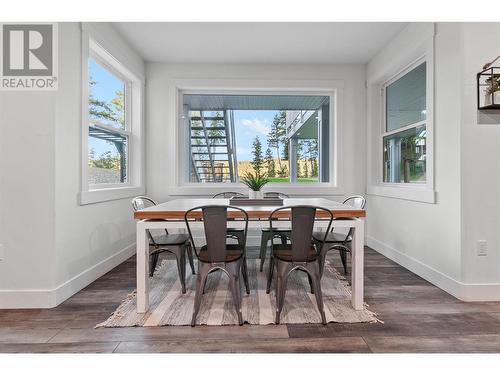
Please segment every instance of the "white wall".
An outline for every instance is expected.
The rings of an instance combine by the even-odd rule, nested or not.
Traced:
[[[54,117],[55,93],[29,92],[14,92],[0,91],[0,244],[4,245],[4,259],[0,261],[0,307],[16,302],[20,296],[18,291],[33,291],[49,289],[52,284],[52,275],[55,269],[53,248],[55,240],[54,227],[55,223],[54,188]],[[47,296],[33,292],[37,299],[26,302],[42,303]]]
[[[462,166],[462,192],[463,220],[462,224],[463,258],[463,279],[466,284],[487,284],[489,293],[494,293],[500,300],[500,113],[482,112],[479,117],[476,106],[476,84],[475,77],[485,63],[489,62],[500,54],[500,23],[468,23],[463,26],[464,47],[463,74],[460,83],[463,94],[461,140]],[[477,256],[476,240],[488,240],[488,256]],[[500,66],[499,60],[493,66]]]
[[[364,130],[365,114],[365,70],[363,65],[274,65],[270,64],[236,65],[212,64],[173,64],[147,63],[147,103],[146,107],[147,121],[146,159],[147,193],[160,202],[170,199],[169,190],[175,183],[174,161],[176,156],[176,141],[175,130],[177,123],[172,114],[176,105],[172,79],[211,79],[287,80],[339,80],[343,82],[343,103],[341,125],[341,133],[343,178],[339,182],[342,186],[342,191],[331,197],[340,200],[342,195],[364,192],[365,178],[365,134]],[[301,195],[308,195],[306,188],[297,191]],[[209,191],[202,193],[208,195]]]
[[[432,204],[372,195],[368,198],[368,245],[457,297],[466,300],[496,300],[500,298],[500,272],[499,267],[500,237],[498,229],[500,222],[500,152],[500,115],[489,115],[487,120],[498,125],[478,125],[477,119],[475,74],[480,71],[483,64],[498,55],[500,44],[500,24],[437,23],[435,27],[434,156],[436,203]],[[414,24],[405,29],[373,60],[368,64],[368,81],[376,67],[391,63],[391,56],[400,56],[402,51],[414,49],[421,39],[423,25]],[[487,257],[477,257],[475,243],[479,239],[488,239],[489,252]]]
[[[368,201],[368,226],[367,231],[368,245],[379,251],[451,293],[457,294],[456,285],[461,278],[460,221],[460,152],[459,145],[460,113],[460,85],[457,79],[460,75],[460,62],[461,40],[460,25],[450,24],[439,24],[435,31],[434,149],[435,162],[434,167],[435,175],[434,188],[436,192],[436,203],[432,204],[403,199],[374,195],[370,195]],[[409,26],[368,64],[368,80],[377,73],[376,71],[405,53],[400,51],[412,51],[429,37],[428,33],[422,31],[423,27],[434,29],[431,25],[418,24]],[[380,129],[380,117],[369,119],[368,124],[374,129]],[[412,61],[402,61],[397,69],[401,69]],[[372,152],[381,152],[373,142]],[[373,131],[374,136],[372,141],[379,132]],[[372,164],[372,168],[382,168]],[[372,185],[377,182],[369,181]]]
[[[63,300],[130,256],[134,250],[131,246],[135,241],[135,226],[129,198],[80,206],[77,198],[81,186],[80,181],[81,117],[80,113],[81,101],[81,28],[79,24],[61,24],[60,31],[60,77],[56,111],[55,186],[55,206],[56,210],[55,233],[55,258],[57,263],[54,284],[58,289],[58,302]],[[116,56],[119,52],[121,61],[131,62],[134,69],[144,72],[144,64],[108,24],[92,24],[89,26],[108,43],[102,43]]]
[[[135,230],[130,198],[81,206],[77,203],[80,189],[81,151],[81,28],[79,23],[60,23],[59,28],[59,90],[55,92],[20,93],[0,91],[0,114],[1,134],[0,160],[1,166],[0,203],[1,211],[0,242],[6,245],[6,259],[0,262],[0,308],[31,307],[53,307],[129,257],[134,252]],[[96,24],[96,29],[107,37],[110,44],[117,46],[123,51],[128,48],[110,25]]]

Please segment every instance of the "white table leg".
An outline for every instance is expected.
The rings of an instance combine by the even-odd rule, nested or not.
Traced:
[[[355,310],[363,310],[364,292],[364,220],[357,219],[352,222],[355,223],[354,227],[352,243],[352,305]]]
[[[146,222],[142,220],[137,222],[136,229],[136,242],[137,254],[136,258],[137,268],[137,313],[144,313],[148,311],[149,307],[149,240],[146,231]]]

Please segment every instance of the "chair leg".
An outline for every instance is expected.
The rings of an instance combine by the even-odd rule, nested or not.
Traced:
[[[240,262],[241,261],[237,261],[232,263],[233,264],[226,265],[229,276],[229,283],[233,298],[233,300],[236,310],[238,318],[238,322],[240,326],[243,325],[242,311],[241,306],[241,288],[239,276],[240,274],[240,270],[242,266]]]
[[[198,272],[196,282],[195,300],[191,324],[192,327],[194,327],[196,323],[196,318],[201,304],[202,292],[202,288],[205,282],[208,275],[210,269],[208,264],[201,264],[199,261],[198,266]]]
[[[150,277],[153,277],[157,264],[159,257],[159,252],[156,252],[150,256]]]
[[[347,274],[347,252],[345,249],[341,248],[339,248],[339,252],[341,259],[344,270],[344,273]]]
[[[179,276],[182,288],[182,293],[184,294],[186,293],[185,278],[185,269],[186,265],[185,258],[185,247],[184,246],[180,247],[179,247],[172,251],[175,255],[176,257]]]
[[[315,293],[314,290],[314,284],[312,278],[308,272],[305,273],[307,274],[310,287],[310,291],[312,295],[313,294]]]
[[[187,247],[187,252],[188,258],[190,265],[193,276],[194,275],[196,274],[194,264],[193,256],[193,252],[191,242],[188,242]]]
[[[320,275],[321,277],[323,276],[326,259],[326,256],[329,250],[331,250],[331,249],[330,247],[329,249],[327,244],[324,244],[322,249],[320,250],[320,254],[318,258],[318,262],[320,271]],[[316,242],[316,246],[318,247],[322,245],[321,244],[320,242]]]
[[[243,278],[247,294],[250,294],[249,283],[248,274],[248,270],[247,266],[246,257],[244,259],[243,257],[241,269],[242,270]]]
[[[318,262],[312,262],[307,265],[308,274],[311,274],[311,278],[314,286],[315,291],[315,295],[319,311],[321,316],[322,324],[325,325],[327,324],[324,309],[321,286],[321,282],[320,267]]]
[[[268,276],[267,282],[266,293],[269,294],[270,292],[271,285],[273,276],[274,266],[274,258],[271,254],[269,265]]]
[[[244,233],[242,232],[235,232],[235,235],[237,238],[238,245],[242,246],[244,243]]]
[[[260,246],[259,259],[262,259],[264,251],[266,250],[265,247],[267,243],[266,239],[266,233],[265,231],[261,231],[261,242]]]
[[[267,251],[268,243],[270,239],[270,232],[264,231],[263,230],[261,238],[260,255],[260,272],[262,272],[266,257]]]
[[[207,276],[204,280],[202,288],[202,294],[205,294],[206,283],[208,278],[208,274]]]
[[[285,262],[277,261],[277,272],[276,295],[276,314],[275,323],[280,325],[280,317],[284,302],[288,278],[290,270],[290,264]]]

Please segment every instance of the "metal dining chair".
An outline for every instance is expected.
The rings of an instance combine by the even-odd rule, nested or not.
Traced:
[[[244,234],[242,229],[240,228],[228,228],[227,231],[227,238],[236,239],[239,245],[243,244],[243,238]],[[214,195],[212,198],[223,198],[230,199],[234,197],[243,198],[247,197],[246,196],[246,195],[236,192],[222,192]]]
[[[246,289],[246,294],[250,294],[247,267],[245,253],[245,249],[248,226],[248,214],[241,208],[231,206],[209,205],[192,208],[185,213],[185,220],[192,243],[195,243],[193,239],[191,228],[193,221],[201,219],[203,221],[206,244],[199,249],[194,244],[193,246],[196,255],[198,259],[198,273],[196,281],[196,286],[194,308],[192,318],[191,326],[195,326],[206,281],[209,274],[219,270],[225,273],[229,278],[229,283],[238,318],[239,325],[243,325],[243,321],[241,309],[241,296],[240,273],[242,273]],[[243,244],[227,244],[226,240],[228,216],[244,221]]]
[[[154,275],[160,253],[165,252],[171,252],[176,258],[179,275],[182,287],[182,293],[186,293],[185,280],[186,271],[185,273],[186,264],[185,257],[187,251],[188,258],[193,275],[195,272],[190,235],[184,233],[170,234],[165,227],[165,234],[154,236],[148,229],[147,233],[149,238],[150,258],[150,278]],[[132,206],[135,212],[136,211],[157,205],[154,200],[146,196],[137,196],[132,201]]]
[[[280,229],[282,230],[275,229],[274,238],[271,235],[269,226],[265,228],[261,228],[261,240],[259,257],[260,261],[260,272],[262,272],[266,257],[267,254],[268,242],[275,238],[279,238],[283,244],[287,244],[287,238],[290,234],[290,230],[286,229]],[[264,192],[264,198],[280,198],[285,199],[290,197],[287,194],[279,192]]]
[[[277,275],[276,286],[276,316],[275,320],[276,324],[280,324],[280,315],[283,307],[288,277],[294,271],[298,270],[306,272],[312,287],[321,317],[322,324],[326,324],[321,287],[321,282],[320,259],[322,244],[317,245],[312,242],[312,235],[317,213],[322,212],[323,216],[330,220],[324,236],[328,233],[333,219],[333,215],[330,210],[320,207],[302,205],[300,206],[289,206],[281,207],[273,211],[269,217],[269,223],[271,234],[274,232],[273,223],[275,219],[283,216],[290,217],[291,221],[291,225],[290,244],[276,244],[272,243],[266,293],[270,292],[275,267]]]
[[[353,228],[350,228],[347,233],[339,233],[334,231],[335,220],[343,218],[334,218],[333,226],[324,241],[324,251],[322,251],[321,262],[321,274],[323,272],[326,256],[329,250],[339,250],[339,252],[345,274],[347,274],[347,253],[351,253],[352,236]],[[366,203],[366,199],[363,196],[356,195],[350,196],[342,202],[355,208],[364,209]],[[324,238],[325,232],[313,232],[313,240],[318,243],[322,239]]]

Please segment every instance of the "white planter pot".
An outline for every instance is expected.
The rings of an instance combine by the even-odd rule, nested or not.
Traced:
[[[493,97],[494,95],[494,103],[496,104],[500,104],[500,91],[496,91],[498,92],[494,92]]]
[[[248,195],[249,199],[261,199],[263,198],[263,194],[262,191],[256,191],[249,189]]]

